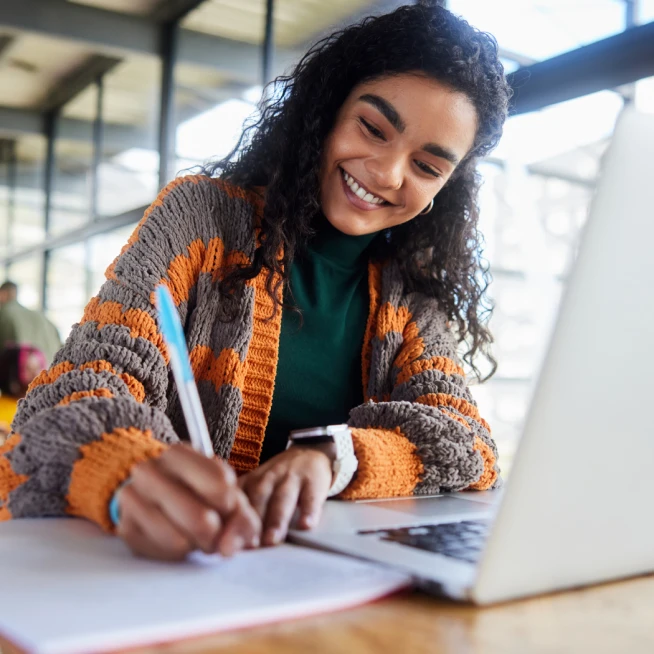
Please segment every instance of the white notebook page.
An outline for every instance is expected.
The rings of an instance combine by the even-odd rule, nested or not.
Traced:
[[[344,608],[375,599],[410,584],[407,576],[369,563],[290,545],[245,552],[230,559],[195,554],[189,561],[177,565],[134,558],[121,540],[107,536],[87,521],[69,519],[15,520],[0,525],[0,635],[23,649],[40,654],[74,654],[78,652],[101,652],[182,638]]]

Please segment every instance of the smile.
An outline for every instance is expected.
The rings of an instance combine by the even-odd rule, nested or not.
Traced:
[[[377,206],[385,204],[390,204],[382,198],[375,195],[370,192],[364,187],[354,178],[341,168],[341,175],[350,192],[360,200],[370,205]]]

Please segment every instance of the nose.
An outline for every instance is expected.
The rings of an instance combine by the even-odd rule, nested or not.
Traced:
[[[403,182],[404,166],[400,157],[390,153],[386,156],[380,156],[368,159],[366,163],[366,169],[375,183],[380,189],[397,190],[401,187]]]

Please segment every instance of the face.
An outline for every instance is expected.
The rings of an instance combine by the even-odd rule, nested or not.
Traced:
[[[467,96],[423,75],[405,74],[361,84],[355,87],[339,111],[336,122],[325,143],[320,178],[322,209],[329,222],[341,232],[352,235],[363,235],[386,229],[409,221],[425,209],[442,188],[473,144],[477,127],[476,111]]]

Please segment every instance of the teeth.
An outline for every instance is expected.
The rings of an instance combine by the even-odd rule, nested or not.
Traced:
[[[342,171],[344,179],[351,190],[355,194],[361,199],[369,203],[374,204],[382,204],[383,200],[379,198],[368,192],[359,186],[349,174],[344,171]]]

